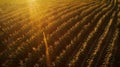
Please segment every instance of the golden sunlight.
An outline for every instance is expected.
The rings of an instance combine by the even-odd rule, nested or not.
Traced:
[[[29,0],[29,2],[35,2],[37,0]]]
[[[109,67],[107,66],[114,67],[120,67],[120,35],[120,0],[0,0],[0,67]]]
[[[37,12],[37,5],[36,0],[27,0],[28,7],[29,9],[28,8],[29,12],[31,21],[32,19],[33,21],[38,13]]]

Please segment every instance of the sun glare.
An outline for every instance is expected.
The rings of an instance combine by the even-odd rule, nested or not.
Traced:
[[[36,0],[27,0],[27,2],[32,3],[36,2]]]
[[[30,0],[31,2],[35,2],[37,0]]]
[[[30,18],[31,20],[35,19],[35,18],[38,13],[37,14],[37,9],[36,4],[37,6],[36,0],[27,0],[27,2],[29,10]]]

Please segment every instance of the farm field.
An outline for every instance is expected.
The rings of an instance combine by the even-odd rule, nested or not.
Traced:
[[[0,0],[0,67],[120,67],[120,0]]]

